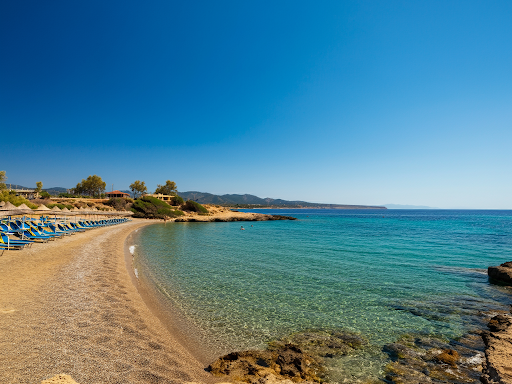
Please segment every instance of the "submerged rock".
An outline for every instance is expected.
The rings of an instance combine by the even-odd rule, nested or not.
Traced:
[[[368,344],[366,340],[357,334],[339,331],[315,330],[310,330],[305,332],[297,333],[276,341],[270,342],[267,350],[234,352],[219,358],[206,369],[216,376],[226,376],[235,382],[256,383],[265,383],[282,382],[288,380],[295,382],[308,382],[313,383],[325,381],[324,359],[348,354]]]
[[[479,383],[479,379],[483,354],[471,348],[466,347],[461,343],[451,343],[435,338],[407,336],[394,343],[385,345],[383,351],[387,353],[392,361],[386,367],[386,380],[391,383],[402,384],[445,383]]]
[[[317,358],[330,358],[337,356],[345,355],[368,344],[367,340],[357,334],[343,331],[330,330],[309,330],[309,331],[293,334],[280,340],[269,343],[269,349],[274,349],[278,350],[287,344],[293,344],[298,346],[307,353]]]
[[[488,272],[489,280],[494,283],[506,285],[512,285],[512,261],[504,263],[499,266],[494,266],[488,267]]]

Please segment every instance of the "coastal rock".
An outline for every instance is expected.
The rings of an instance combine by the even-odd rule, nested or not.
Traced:
[[[291,380],[294,382],[322,382],[323,371],[320,365],[314,358],[310,356],[295,345],[288,344],[277,350],[251,351],[233,352],[218,359],[206,369],[216,376],[226,376],[231,380],[235,382],[252,383],[265,383],[282,382],[286,380]]]
[[[484,384],[512,384],[512,316],[504,314],[500,314],[495,316],[490,320],[488,325],[490,332],[484,334],[483,339],[486,347],[485,354],[485,360],[482,373],[481,380]]]
[[[231,214],[221,216],[211,215],[212,216],[204,215],[196,215],[192,216],[188,215],[179,217],[175,219],[175,222],[226,222],[249,221],[264,221],[287,220],[297,220],[297,218],[293,217],[279,215],[257,214],[253,213],[235,212]]]
[[[406,336],[395,342],[384,346],[383,351],[389,355],[392,362],[387,365],[385,371],[385,378],[389,383],[404,384],[445,383],[478,383],[481,369],[482,354],[463,345],[460,341],[452,345],[436,338]]]
[[[293,334],[280,340],[269,343],[269,349],[274,350],[282,349],[285,345],[290,344],[297,345],[305,352],[316,358],[330,358],[336,356],[346,355],[356,349],[360,348],[369,343],[358,334],[343,331],[333,330],[311,330],[309,331]]]
[[[506,330],[512,325],[512,318],[510,315],[506,314],[499,314],[493,317],[492,317],[488,324],[488,327],[491,332],[498,332]]]
[[[489,280],[493,283],[501,284],[506,285],[512,285],[512,262],[507,262],[497,266],[492,266],[488,267],[488,272]]]
[[[218,359],[206,369],[216,376],[224,376],[236,382],[255,383],[261,384],[268,383],[282,383],[286,381],[312,383],[325,381],[325,371],[323,367],[326,359],[349,354],[356,350],[368,345],[367,341],[358,334],[337,330],[310,330],[293,334],[282,339],[270,342],[266,350],[253,351],[233,352]]]

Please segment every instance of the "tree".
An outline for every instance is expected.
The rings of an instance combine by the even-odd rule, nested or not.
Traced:
[[[132,183],[129,187],[133,194],[135,198],[144,194],[147,193],[147,188],[144,181],[142,181],[136,180],[136,181]]]
[[[157,187],[155,191],[155,194],[174,195],[178,194],[177,193],[177,187],[175,182],[173,181],[167,180],[165,185],[157,185]]]
[[[87,179],[82,179],[82,182],[77,184],[77,186],[73,189],[73,193],[77,195],[87,195],[95,197],[100,197],[103,192],[104,192],[106,187],[106,183],[97,175],[93,175],[88,177]]]
[[[44,184],[40,181],[39,181],[37,182],[36,183],[36,192],[41,193],[43,185]]]
[[[7,179],[6,175],[6,171],[0,171],[0,190],[8,189],[5,183],[6,179]]]

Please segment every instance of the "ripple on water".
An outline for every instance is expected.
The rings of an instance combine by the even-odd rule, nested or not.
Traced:
[[[258,222],[244,231],[239,231],[239,223],[185,224],[155,225],[142,228],[139,240],[137,267],[141,273],[167,294],[169,299],[193,322],[205,331],[207,339],[216,340],[219,355],[230,351],[264,347],[266,342],[309,329],[340,329],[361,333],[377,349],[360,359],[357,354],[345,359],[343,375],[357,375],[367,364],[375,373],[382,370],[382,346],[397,341],[404,334],[436,335],[455,340],[483,323],[478,312],[503,309],[511,302],[509,292],[490,286],[484,272],[488,265],[499,265],[512,255],[512,212],[476,211],[393,211],[375,211],[299,211],[297,221]],[[292,211],[278,213],[294,215]]]

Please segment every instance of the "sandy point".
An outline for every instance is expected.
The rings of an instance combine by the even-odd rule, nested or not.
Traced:
[[[7,251],[0,259],[0,383],[26,383],[55,382],[61,376],[81,384],[98,383],[209,383],[219,381],[203,370],[204,366],[174,336],[149,309],[133,284],[125,262],[125,241],[132,232],[154,221],[136,219],[131,222],[115,226],[95,229],[46,244],[37,244],[23,251]]]

